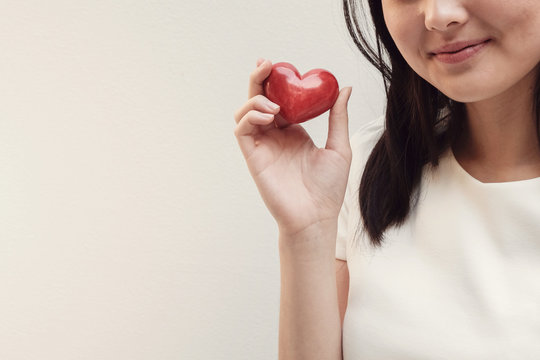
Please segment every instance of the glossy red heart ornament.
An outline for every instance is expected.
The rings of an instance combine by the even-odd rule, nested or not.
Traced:
[[[279,114],[290,124],[295,124],[303,122],[313,118],[325,112],[331,108],[337,99],[339,92],[339,87],[336,78],[329,72],[323,69],[313,69],[301,76],[298,71],[292,64],[285,62],[280,62],[273,65],[270,74],[263,83],[263,87],[265,95],[268,99],[281,106]]]

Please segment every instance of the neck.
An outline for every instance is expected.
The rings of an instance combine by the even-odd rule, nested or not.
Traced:
[[[455,152],[460,154],[462,158],[470,163],[474,163],[501,170],[524,166],[540,162],[540,146],[536,121],[536,114],[533,108],[534,87],[536,82],[536,71],[533,71],[511,89],[495,97],[481,101],[466,104],[467,117],[465,123],[464,132],[455,145]]]

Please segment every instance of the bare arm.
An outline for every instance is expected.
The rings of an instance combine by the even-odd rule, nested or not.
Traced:
[[[279,327],[279,360],[341,360],[341,324],[338,303],[335,264],[335,247],[327,245],[334,243],[329,237],[335,237],[335,231],[321,233],[308,239],[301,239],[297,238],[293,241],[280,241],[281,289]]]
[[[344,199],[352,156],[348,132],[348,121],[347,104],[352,91],[351,87],[342,89],[328,115],[328,138],[324,148],[317,147],[305,129],[299,123],[276,127],[281,121],[278,104],[273,104],[264,94],[263,83],[272,71],[271,62],[259,60],[256,68],[250,75],[247,101],[235,112],[234,117],[237,124],[234,132],[251,174],[265,204],[278,224],[280,234],[279,241],[281,276],[281,287],[279,329],[279,360],[341,360],[341,323],[338,302],[335,261],[337,221]]]

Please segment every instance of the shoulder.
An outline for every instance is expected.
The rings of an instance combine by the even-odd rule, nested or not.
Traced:
[[[365,165],[374,147],[383,134],[385,127],[385,115],[382,115],[360,126],[353,134],[350,139],[352,153],[351,174],[357,178],[358,174],[362,172]]]
[[[385,117],[386,116],[382,115],[366,123],[361,126],[355,131],[351,137],[351,147],[353,147],[353,152],[359,149],[362,145],[366,146],[373,145],[378,141],[384,130],[385,124]]]

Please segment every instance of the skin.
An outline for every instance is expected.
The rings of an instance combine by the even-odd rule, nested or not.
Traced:
[[[317,148],[303,128],[297,124],[278,130],[274,125],[279,112],[263,94],[262,84],[271,71],[271,62],[259,60],[249,79],[248,100],[234,112],[236,126],[234,132],[251,174],[266,205],[278,224],[280,234],[279,238],[281,281],[279,336],[279,359],[342,359],[342,323],[348,289],[348,273],[346,264],[334,261],[338,214],[343,201],[352,155],[349,141],[347,105],[351,92],[350,88],[342,89],[336,102],[330,111],[327,143],[324,148]],[[470,136],[463,141],[467,155],[479,164],[492,164],[496,170],[514,168],[522,162],[524,154],[532,154],[530,163],[540,164],[540,148],[531,127],[533,120],[530,108],[533,71],[537,71],[540,52],[539,0],[510,0],[382,0],[388,28],[403,56],[418,74],[452,98],[467,103]],[[494,40],[489,50],[464,65],[452,68],[436,63],[426,53],[448,42],[486,36],[492,36]],[[540,171],[539,165],[535,170],[538,178]],[[519,176],[531,176],[529,171]]]
[[[263,82],[270,74],[272,67],[271,61],[259,59],[249,79],[248,100],[235,111],[234,116],[236,123],[234,133],[249,170],[268,209],[278,224],[279,232],[280,273],[281,280],[278,359],[342,359],[341,325],[343,308],[345,272],[342,266],[336,267],[335,253],[338,215],[343,202],[352,156],[349,140],[347,104],[352,92],[351,87],[341,89],[338,98],[328,114],[328,137],[324,148],[318,148],[300,124],[293,124],[283,128],[275,126],[281,123],[279,108],[263,95]]]
[[[467,114],[465,133],[452,147],[457,160],[467,172],[482,182],[506,182],[540,177],[540,145],[537,138],[536,121],[533,111],[533,92],[540,61],[540,0],[382,0],[385,21],[392,38],[406,61],[416,73],[450,98],[466,104]],[[492,40],[480,53],[460,64],[446,64],[438,61],[428,53],[446,44],[458,41],[482,39],[490,36]]]
[[[258,60],[256,69],[251,73],[248,90],[248,100],[235,113],[236,128],[235,135],[246,161],[248,168],[267,207],[277,223],[281,234],[288,238],[303,233],[320,233],[320,228],[334,228],[343,201],[352,155],[349,141],[347,103],[352,91],[351,87],[341,89],[338,98],[329,113],[329,125],[327,142],[325,148],[318,148],[303,127],[299,123],[278,129],[274,123],[284,123],[279,114],[279,107],[272,108],[272,102],[263,95],[263,81],[271,74],[272,62]]]

